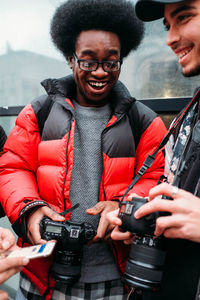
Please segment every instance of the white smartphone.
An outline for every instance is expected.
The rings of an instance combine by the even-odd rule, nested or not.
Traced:
[[[7,256],[8,257],[25,257],[31,259],[49,256],[53,251],[55,247],[56,243],[54,242],[49,242],[49,243],[37,245],[27,247],[14,250],[9,252]]]

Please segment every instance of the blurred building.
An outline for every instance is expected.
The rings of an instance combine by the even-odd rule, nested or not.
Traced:
[[[181,72],[181,67],[178,62],[178,58],[168,46],[166,46],[165,41],[167,32],[163,28],[162,20],[146,23],[145,24],[145,37],[138,50],[133,52],[124,62],[122,69],[121,79],[126,81],[128,87],[132,95],[138,99],[163,98],[170,98],[190,96],[192,95],[196,87],[200,86],[200,76],[188,77],[184,77]]]
[[[41,81],[47,78],[57,78],[65,76],[71,73],[71,72],[66,62],[38,54],[27,51],[14,51],[8,46],[6,54],[0,56],[0,106],[9,106],[24,105],[29,103],[35,98],[44,93],[44,90],[40,84]]]

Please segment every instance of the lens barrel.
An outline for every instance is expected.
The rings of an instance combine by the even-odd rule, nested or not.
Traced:
[[[159,289],[162,278],[165,259],[166,254],[164,250],[160,246],[161,242],[157,243],[151,238],[144,237],[141,239],[135,240],[132,244],[129,257],[123,278],[123,282],[128,285],[139,289],[150,290],[155,290]]]
[[[53,264],[51,268],[51,272],[52,278],[61,283],[64,283],[68,285],[71,285],[79,279],[81,270],[81,258],[82,256],[80,251],[66,251],[62,250],[62,251],[58,250],[56,253],[55,258]]]

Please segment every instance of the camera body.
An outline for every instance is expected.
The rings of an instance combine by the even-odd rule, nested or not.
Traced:
[[[162,278],[165,259],[166,254],[165,249],[165,239],[162,237],[155,237],[154,234],[156,219],[160,216],[169,214],[158,212],[152,213],[140,219],[135,219],[134,214],[136,210],[147,202],[147,198],[141,198],[133,197],[131,201],[121,202],[119,216],[122,221],[122,224],[120,228],[124,231],[128,231],[136,235],[134,240],[131,246],[130,252],[125,271],[123,278],[123,282],[128,285],[138,289],[147,290],[156,290],[160,288]]]
[[[96,233],[94,229],[91,224],[85,222],[81,223],[68,221],[64,222],[58,222],[54,221],[47,217],[44,217],[40,223],[40,227],[41,237],[47,241],[52,240],[57,240],[54,261],[51,268],[51,272],[52,276],[56,281],[70,285],[77,281],[80,276],[81,268],[81,261],[83,249],[84,244],[95,236]]]
[[[138,208],[148,202],[146,198],[140,198],[134,197],[131,201],[121,202],[120,205],[120,209],[119,216],[122,221],[122,224],[121,229],[124,231],[129,231],[133,233],[133,234],[142,235],[147,235],[151,236],[154,235],[155,225],[156,220],[159,215],[159,213],[157,212],[146,216],[140,219],[136,219],[134,218],[134,214]]]

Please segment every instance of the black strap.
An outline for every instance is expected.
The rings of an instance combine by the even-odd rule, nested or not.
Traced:
[[[53,101],[50,96],[47,96],[47,98],[44,103],[44,104],[38,112],[36,116],[37,118],[38,124],[40,135],[41,137],[42,135],[42,134],[45,122],[47,119],[52,107],[53,103]]]
[[[74,210],[80,206],[80,204],[78,203],[76,204],[70,208],[60,213],[59,214],[64,216],[69,213],[70,213]]]
[[[142,123],[141,125],[140,122],[139,113],[137,108],[136,101],[134,101],[130,110],[129,110],[127,115],[128,115],[130,126],[131,126],[132,134],[134,138],[135,144],[136,149],[138,145],[140,140],[141,134]],[[132,117],[133,115],[134,117],[134,118]],[[131,112],[131,116],[130,114]]]
[[[169,138],[174,132],[176,128],[180,123],[193,104],[194,104],[199,100],[200,96],[200,88],[195,95],[185,109],[180,116],[177,117],[172,126],[168,131],[159,145],[152,155],[148,155],[143,164],[134,178],[131,184],[129,185],[122,198],[121,201],[123,201],[123,200],[127,194],[133,187],[138,181],[152,165],[158,152],[165,146],[169,139]]]

